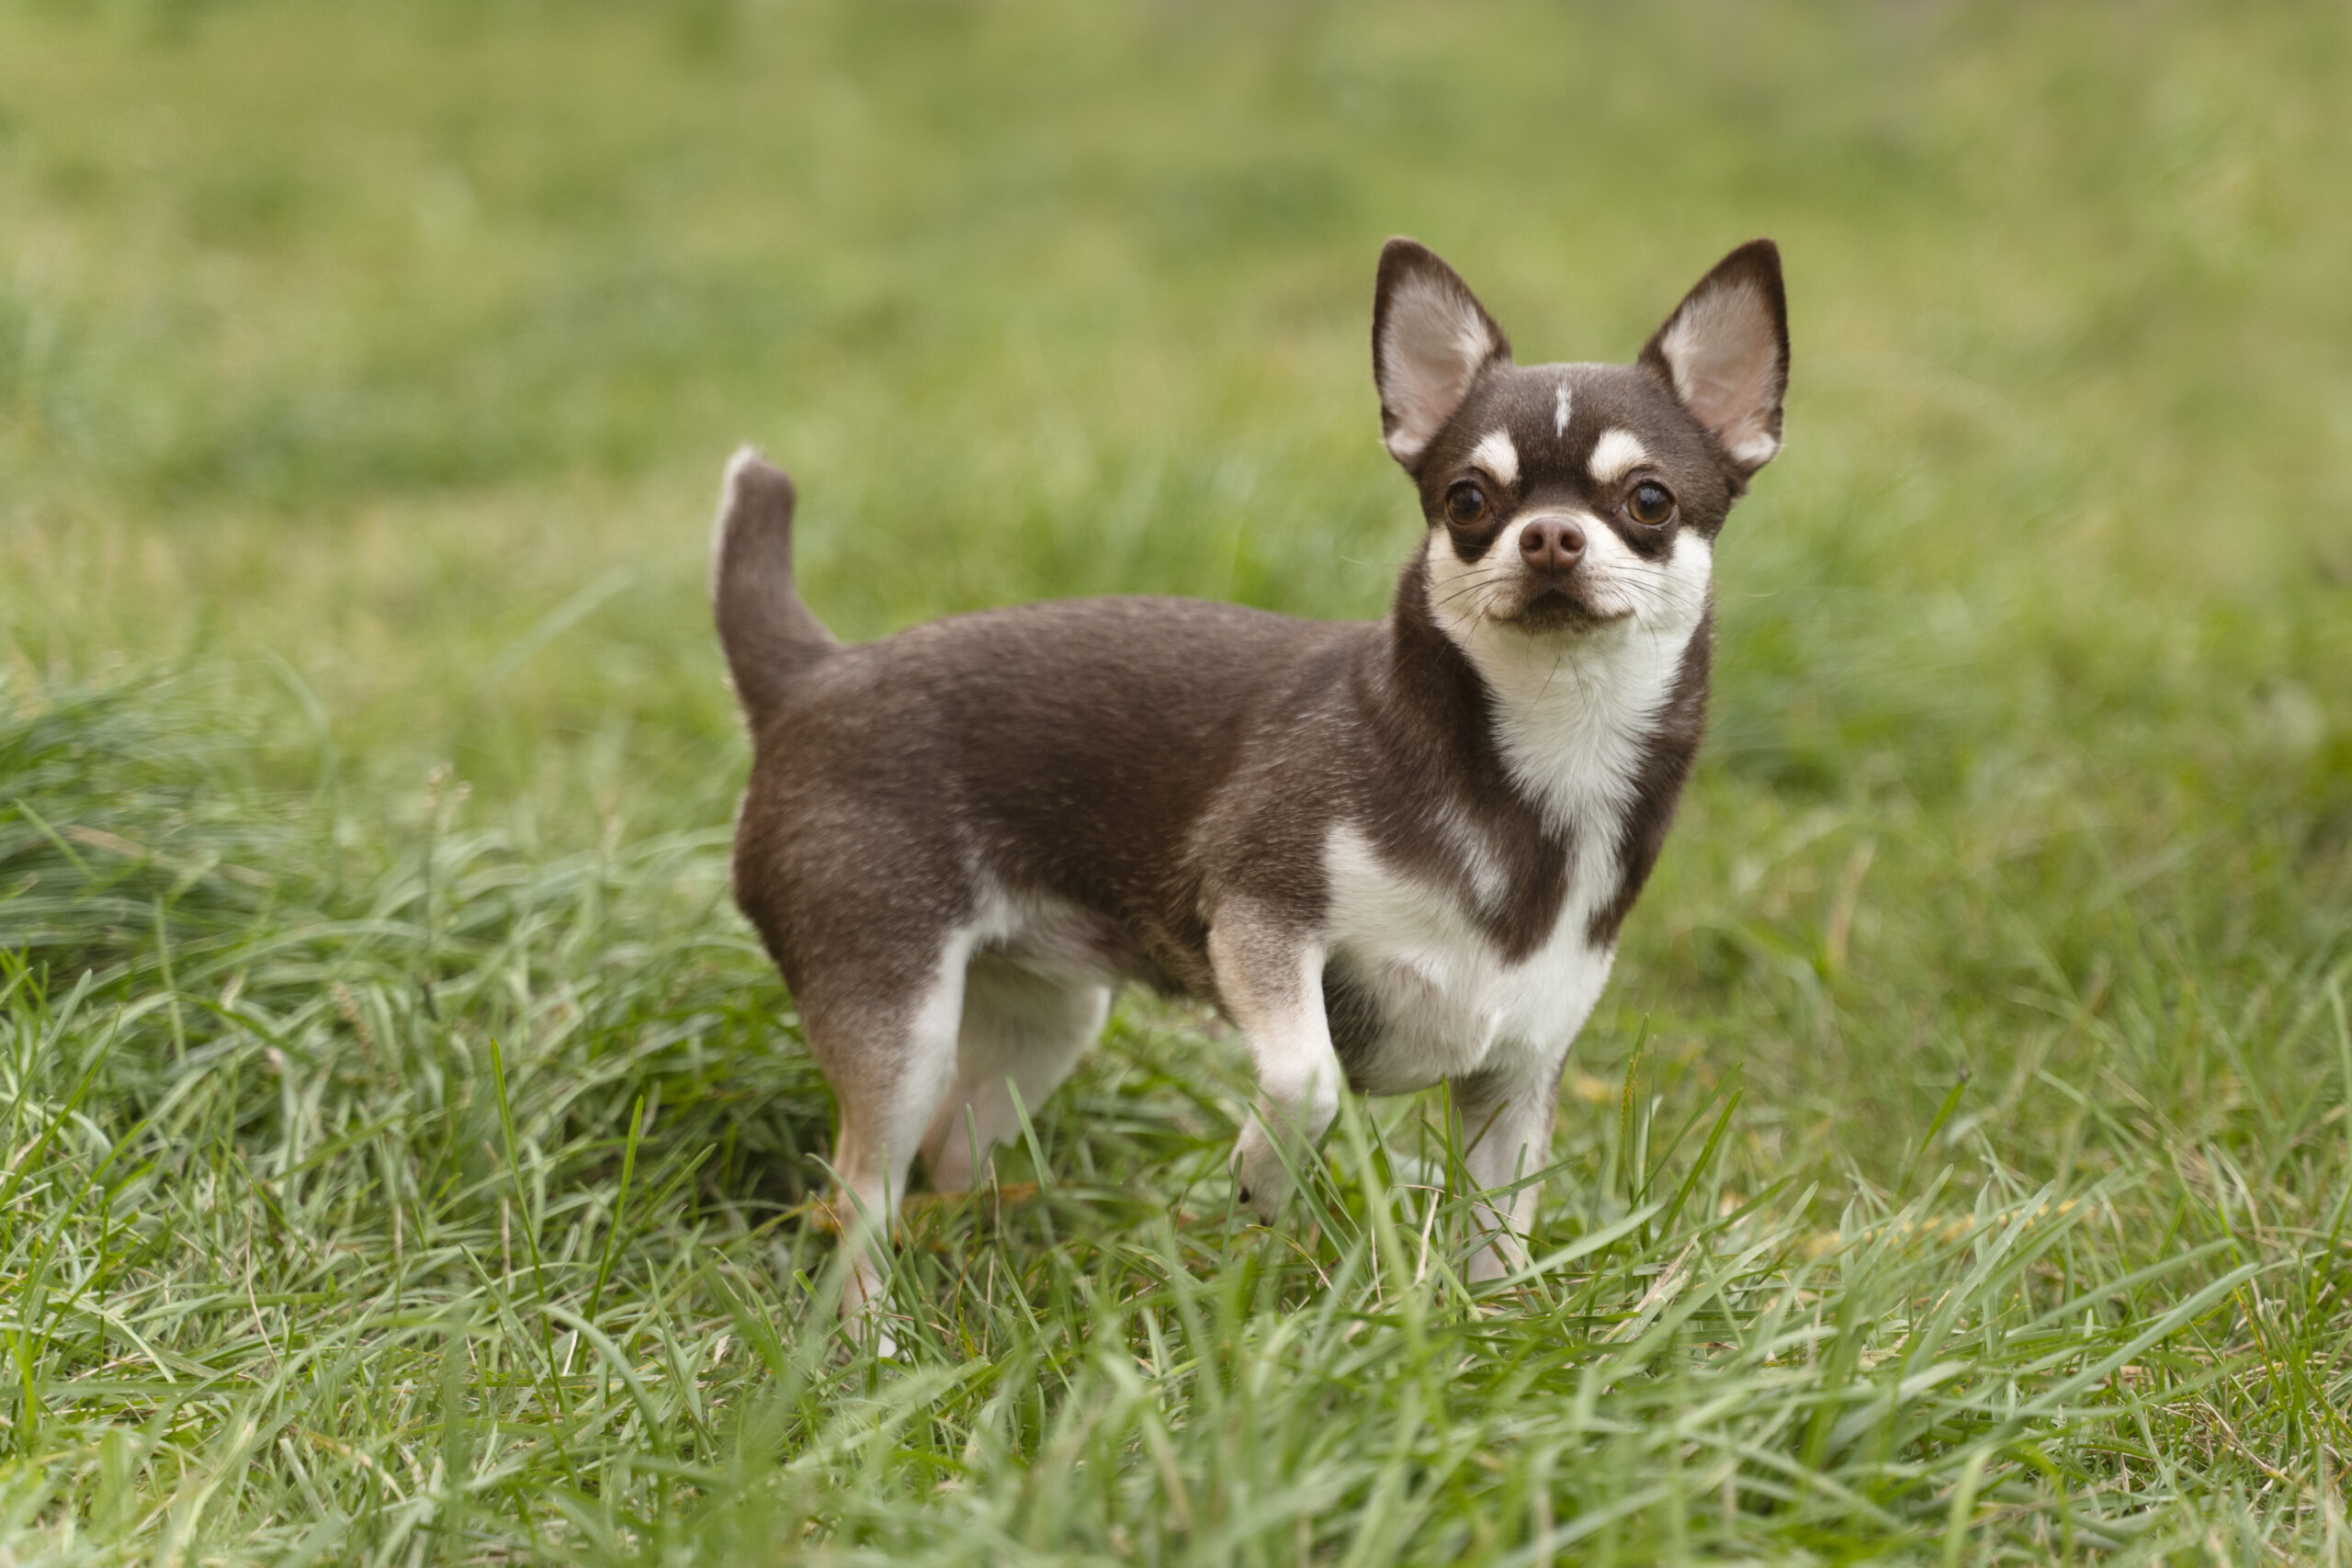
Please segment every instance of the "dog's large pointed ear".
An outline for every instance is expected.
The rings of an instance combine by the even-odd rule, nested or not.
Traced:
[[[1378,270],[1373,334],[1374,377],[1381,401],[1384,438],[1391,454],[1409,470],[1415,469],[1422,452],[1457,410],[1482,367],[1510,359],[1508,339],[1460,277],[1438,256],[1413,240],[1395,237],[1384,247]]]
[[[1725,256],[1689,294],[1644,347],[1639,362],[1667,380],[1682,404],[1714,437],[1743,479],[1763,467],[1780,449],[1789,360],[1785,297],[1778,249],[1770,240],[1756,240]]]

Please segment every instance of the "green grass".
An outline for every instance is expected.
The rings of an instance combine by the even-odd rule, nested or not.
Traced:
[[[2340,6],[1756,6],[865,5],[0,0],[0,1562],[986,1562],[1120,1558],[1155,1563],[2345,1561],[2352,1427],[2352,22]],[[1376,614],[1418,525],[1378,442],[1366,347],[1372,259],[1401,230],[1460,265],[1530,358],[1624,356],[1709,262],[1757,232],[1783,243],[1796,347],[1788,446],[1725,535],[1714,734],[1565,1093],[1532,1280],[1504,1300],[1464,1293],[1441,1100],[1351,1112],[1282,1232],[1234,1219],[1222,1165],[1247,1077],[1230,1033],[1204,1014],[1136,1001],[982,1195],[914,1209],[892,1287],[902,1356],[879,1365],[833,1337],[830,1239],[809,1224],[831,1108],[781,989],[724,896],[726,821],[746,764],[700,597],[707,513],[725,453],[756,438],[800,478],[808,594],[846,636],[984,604],[1098,590],[1196,592],[1318,615]]]

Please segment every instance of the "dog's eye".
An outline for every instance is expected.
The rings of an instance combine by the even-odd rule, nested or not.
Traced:
[[[1479,486],[1467,480],[1451,486],[1445,496],[1445,511],[1450,520],[1458,525],[1468,525],[1476,522],[1486,513],[1487,499]]]
[[[1664,486],[1655,481],[1645,480],[1634,487],[1626,502],[1627,511],[1634,520],[1645,525],[1653,526],[1661,525],[1668,519],[1674,508],[1674,497]]]

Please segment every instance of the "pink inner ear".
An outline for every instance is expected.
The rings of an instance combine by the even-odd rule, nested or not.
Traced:
[[[1389,305],[1384,333],[1380,390],[1385,407],[1395,421],[1385,441],[1397,458],[1409,460],[1427,446],[1461,403],[1480,367],[1497,346],[1475,307],[1436,279],[1408,278],[1399,286]]]
[[[1752,468],[1769,459],[1779,449],[1772,421],[1779,405],[1780,367],[1777,337],[1768,304],[1752,286],[1743,282],[1722,286],[1687,303],[1668,329],[1660,346],[1672,374],[1677,394],[1695,417],[1716,435],[1734,459]]]

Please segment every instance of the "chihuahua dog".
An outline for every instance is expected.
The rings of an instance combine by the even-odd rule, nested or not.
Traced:
[[[728,468],[714,548],[715,619],[755,751],[734,850],[735,893],[797,1001],[808,1044],[839,1098],[833,1213],[854,1257],[843,1312],[865,1313],[883,1277],[875,1255],[919,1152],[934,1190],[966,1190],[1101,1032],[1115,987],[1135,980],[1211,1002],[1239,1029],[1259,1085],[1232,1160],[1238,1199],[1271,1222],[1297,1163],[1333,1122],[1343,1085],[1375,1095],[1451,1084],[1483,1229],[1468,1274],[1487,1280],[1522,1268],[1564,1061],[1610,975],[1621,926],[1654,865],[1702,735],[1712,647],[1711,558],[1728,509],[1780,446],[1789,350],[1779,252],[1765,240],[1735,249],[1682,299],[1631,365],[1515,365],[1506,335],[1454,271],[1420,243],[1396,238],[1381,254],[1371,338],[1385,446],[1412,481],[1427,527],[1385,620],[1326,624],[1215,603],[1135,597],[1036,604],[953,617],[862,646],[842,646],[797,595],[791,559],[792,482],[748,448]]]

